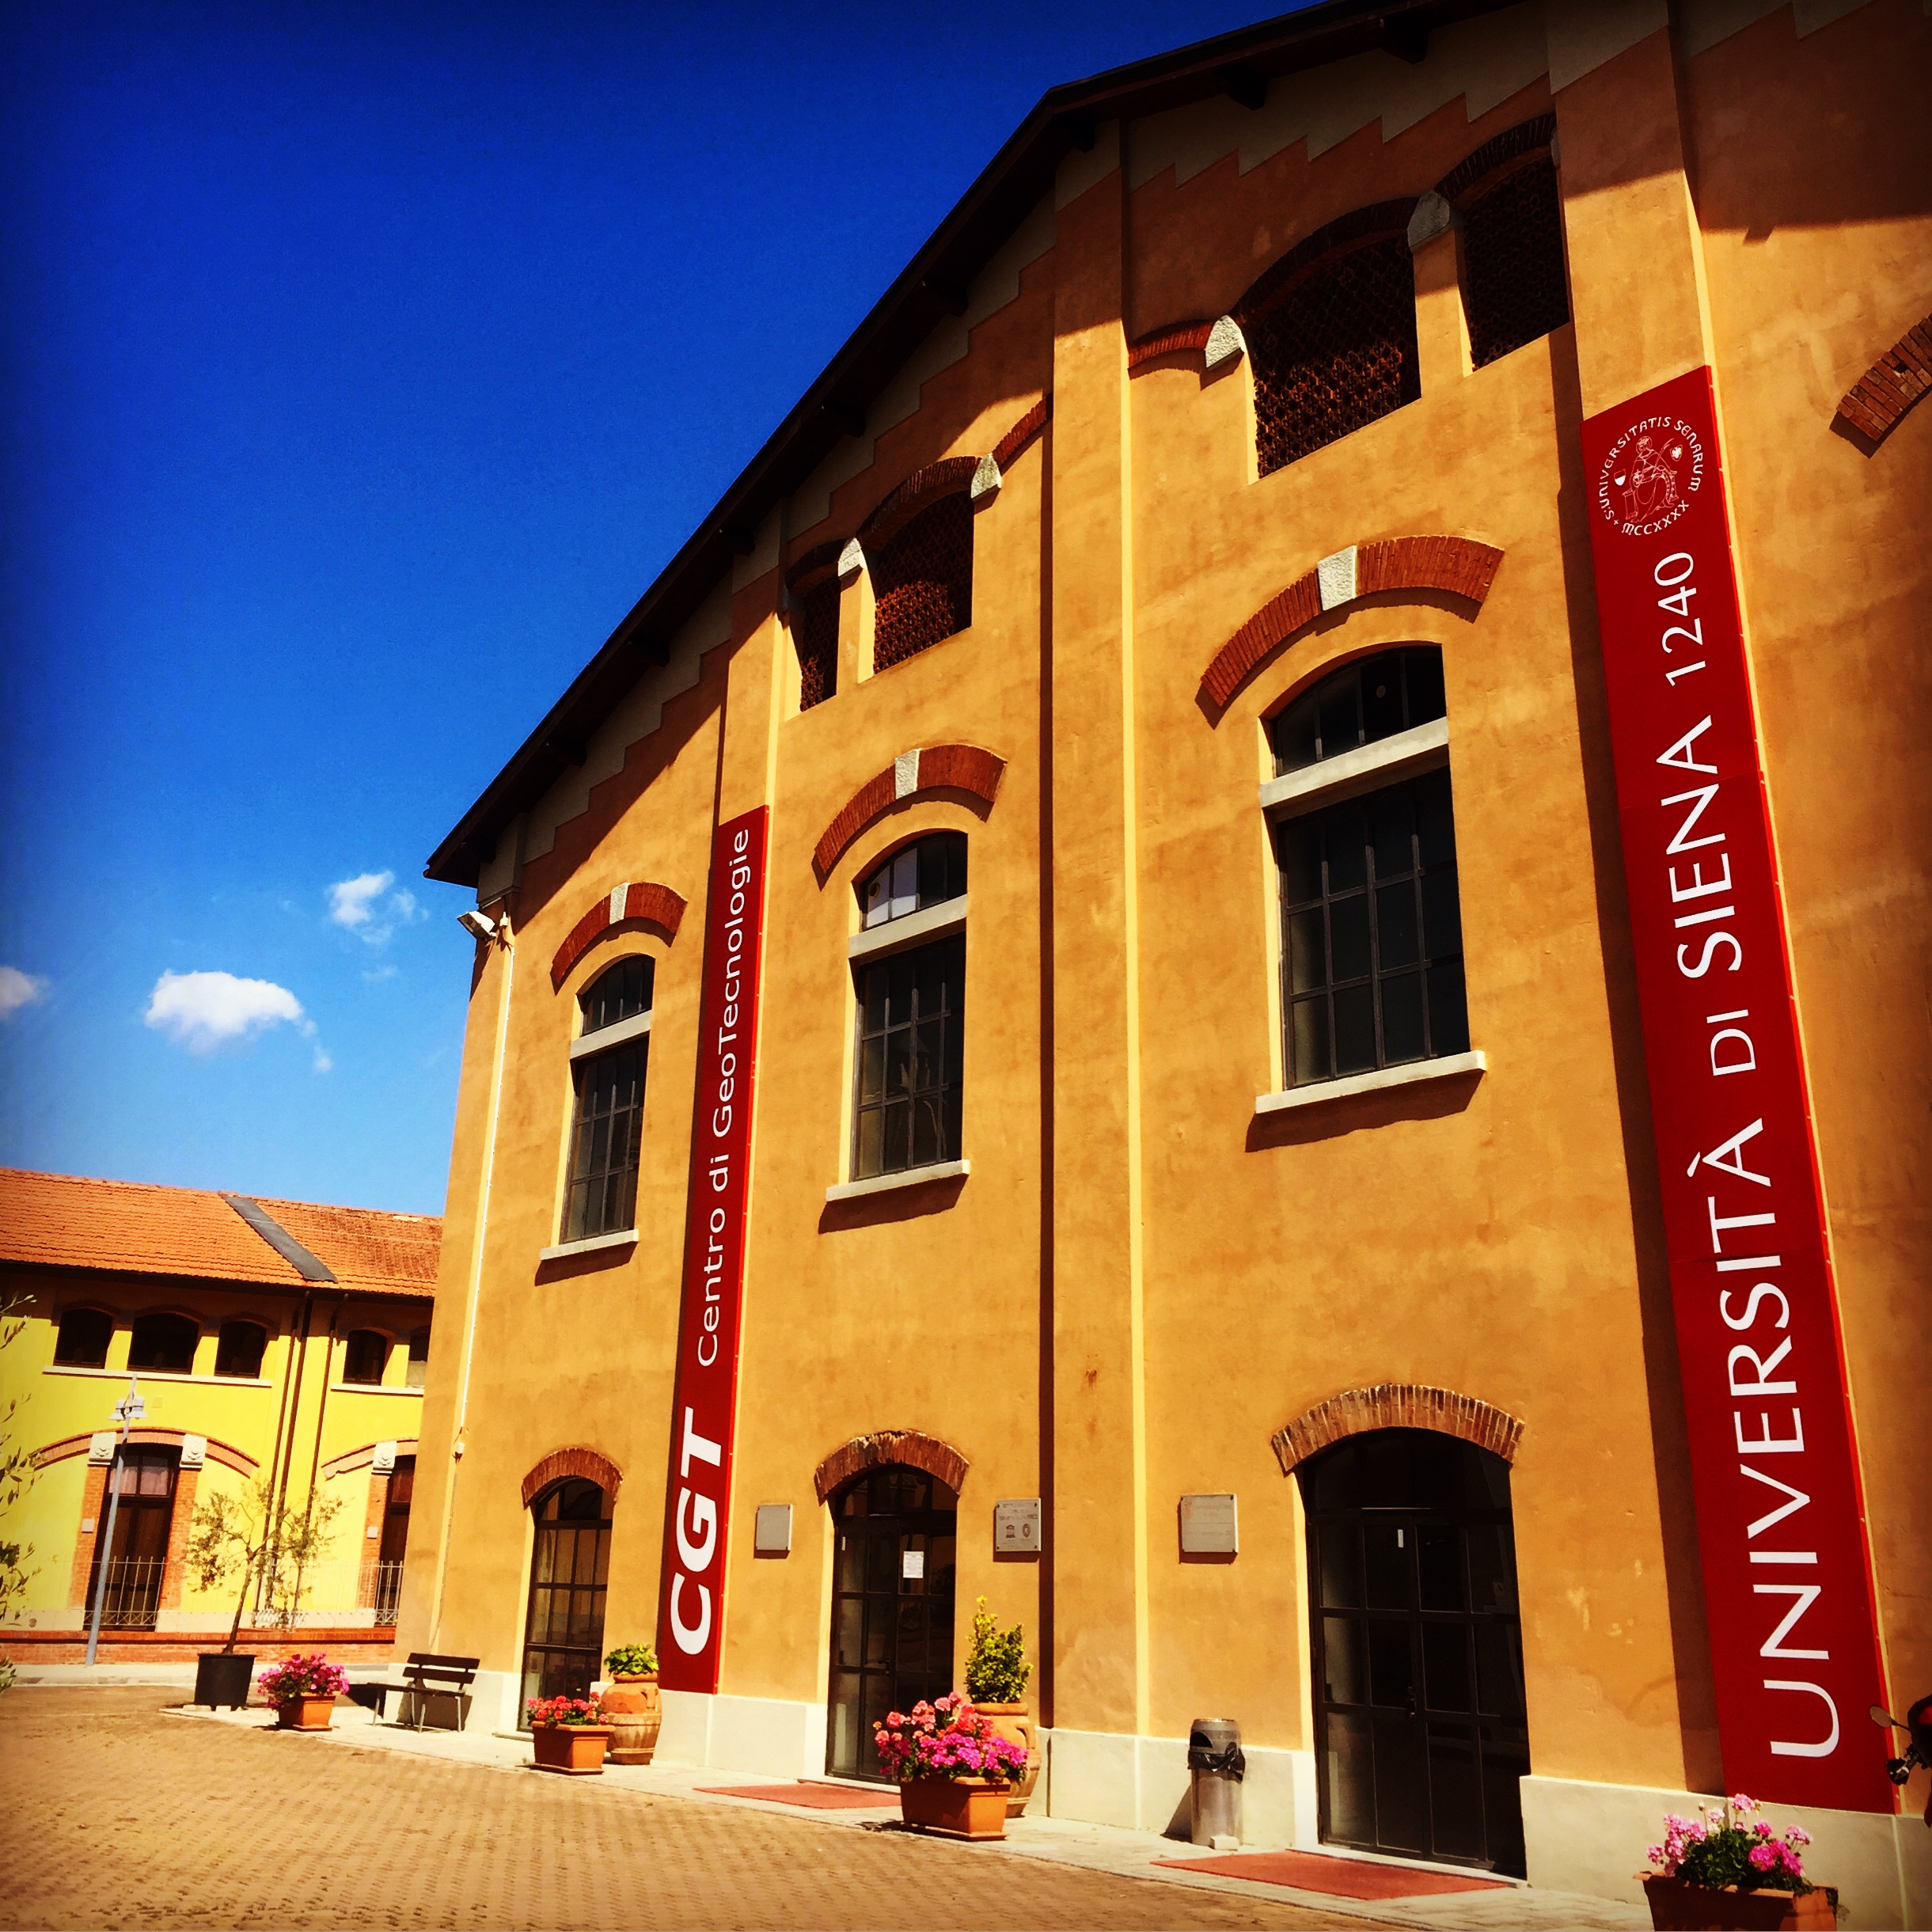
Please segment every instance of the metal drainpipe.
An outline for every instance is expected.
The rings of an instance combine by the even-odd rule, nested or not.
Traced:
[[[331,1315],[325,1346],[324,1376],[320,1401],[306,1509],[313,1509],[319,1478],[319,1466],[327,1404],[332,1382],[333,1349],[339,1321],[347,1306],[346,1297],[339,1299]],[[299,1614],[300,1581],[302,1571],[298,1569],[297,1614]]]
[[[468,1400],[488,1225],[514,963],[514,936],[507,905],[492,943],[501,945],[505,956],[493,1055],[483,1162],[461,1342],[457,1408],[442,1509],[436,1582],[433,1600],[430,1648],[434,1653],[438,1647],[460,1459],[464,1452]]]
[[[294,1433],[299,1420],[299,1407],[313,1311],[313,1290],[305,1291],[299,1321],[299,1338],[289,1409],[287,1440],[282,1449],[279,1489],[271,1471],[271,1486],[275,1491],[271,1507],[275,1513],[276,1533],[272,1540],[269,1562],[257,1581],[256,1609],[259,1615],[269,1576],[279,1568],[279,1517],[285,1510],[288,1475],[292,1466]]]

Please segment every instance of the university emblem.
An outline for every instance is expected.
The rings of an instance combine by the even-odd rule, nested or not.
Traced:
[[[1648,536],[1668,528],[1683,514],[1702,480],[1704,452],[1701,440],[1689,423],[1668,417],[1649,417],[1628,427],[1614,441],[1600,467],[1596,497],[1604,518],[1623,535]]]

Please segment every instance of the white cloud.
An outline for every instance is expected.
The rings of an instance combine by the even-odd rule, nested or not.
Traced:
[[[248,1038],[284,1022],[295,1025],[305,1035],[313,1037],[315,1030],[293,993],[268,981],[241,977],[222,971],[178,974],[168,970],[156,981],[144,1016],[145,1023],[196,1054],[206,1054],[226,1042]]]
[[[396,875],[386,869],[378,872],[365,872],[327,887],[330,920],[351,932],[370,946],[381,947],[387,943],[397,925],[411,924],[429,917],[408,889],[391,891]]]
[[[332,1057],[318,1046],[314,1050],[312,1065],[313,1069],[316,1073],[326,1073],[332,1071],[334,1064]]]
[[[44,999],[48,989],[48,981],[9,966],[0,966],[0,1020],[9,1017],[18,1010]]]
[[[328,888],[331,906],[329,917],[333,922],[354,931],[372,924],[372,905],[395,881],[393,871],[386,870],[376,873],[364,873],[334,884]]]

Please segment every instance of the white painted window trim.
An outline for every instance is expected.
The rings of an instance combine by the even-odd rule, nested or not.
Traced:
[[[1473,1073],[1479,1076],[1487,1068],[1486,1052],[1478,1049],[1457,1054],[1442,1056],[1325,1080],[1256,1097],[1254,1112],[1258,1116],[1293,1110],[1349,1096]]]
[[[848,960],[868,959],[965,930],[969,895],[962,895],[856,933],[848,940]]]
[[[540,1251],[539,1261],[547,1261],[636,1244],[638,1239],[637,1231],[634,1228],[563,1243],[543,1248]]]
[[[1281,816],[1296,815],[1407,776],[1443,766],[1448,762],[1448,721],[1445,716],[1263,783],[1259,788],[1259,803],[1265,813]]]
[[[421,1387],[405,1385],[355,1384],[338,1381],[329,1384],[331,1392],[358,1395],[423,1397],[423,1391]]]
[[[654,1014],[647,1010],[629,1019],[579,1036],[570,1044],[570,1059],[573,1064],[579,1059],[626,1044],[650,1033]]]
[[[106,1379],[123,1383],[131,1376],[140,1380],[192,1384],[210,1387],[271,1388],[277,1385],[268,1378],[252,1378],[141,1369],[93,1368],[67,1365],[47,1365],[40,1371],[44,1375]]]
[[[967,1176],[970,1171],[970,1160],[965,1159],[930,1163],[923,1166],[829,1186],[825,1198],[829,1203],[840,1202],[925,1182]]]

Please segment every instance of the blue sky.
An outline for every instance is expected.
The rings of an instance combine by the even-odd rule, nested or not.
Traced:
[[[426,856],[621,617],[1045,88],[1280,11],[1235,0],[976,0],[973,6],[229,5],[48,3],[0,11],[0,1163],[436,1213],[442,1205],[472,947],[454,918],[470,895],[420,878]]]

